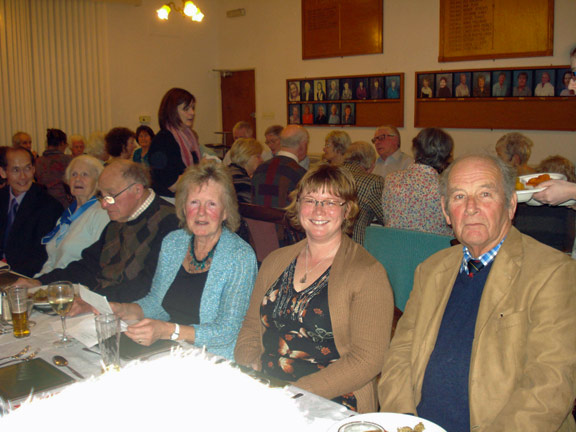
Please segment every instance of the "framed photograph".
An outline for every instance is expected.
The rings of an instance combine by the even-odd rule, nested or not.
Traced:
[[[541,97],[550,97],[555,96],[555,70],[551,69],[544,69],[540,70],[535,70],[534,75],[534,80],[535,84],[534,91],[534,96]]]
[[[399,99],[400,95],[400,76],[385,76],[386,95],[386,99]]]
[[[314,104],[314,124],[321,124],[319,125],[327,124],[328,121],[326,104],[322,103],[318,104]]]
[[[441,73],[435,75],[436,81],[436,98],[452,98],[452,73]]]
[[[332,79],[328,80],[328,100],[340,100],[339,83],[339,79]]]
[[[289,118],[288,123],[291,124],[301,124],[301,118],[300,105],[298,104],[290,104],[289,107]]]
[[[298,81],[291,81],[289,82],[288,83],[288,99],[291,103],[292,102],[300,101],[300,82]]]
[[[372,77],[369,79],[370,83],[370,99],[384,99],[384,95],[383,78],[381,77]]]
[[[341,110],[342,115],[341,124],[344,125],[354,125],[355,123],[355,104],[353,103],[342,103]]]
[[[510,96],[511,92],[511,72],[503,70],[501,71],[492,71],[492,97],[505,97]]]
[[[454,91],[453,92],[454,96],[458,98],[469,97],[471,96],[470,84],[471,82],[471,72],[457,72],[453,74]]]
[[[434,94],[434,74],[419,74],[418,77],[418,98],[432,98]]]
[[[368,93],[368,87],[369,85],[368,78],[358,78],[356,79],[355,88],[355,99],[359,100],[363,100],[367,99]]]
[[[572,74],[571,69],[558,69],[557,72],[556,82],[557,84],[557,89],[556,94],[559,96],[570,96],[570,91],[568,87]]]
[[[473,91],[472,95],[475,97],[490,97],[490,88],[491,76],[489,71],[479,71],[473,73]]]
[[[317,101],[324,101],[327,99],[326,90],[326,81],[324,80],[314,80],[314,100]]]
[[[533,75],[532,70],[517,70],[513,72],[513,85],[512,96],[517,97],[529,97],[533,95],[532,89]]]
[[[301,115],[302,120],[302,124],[313,124],[314,122],[314,117],[313,108],[312,104],[304,104],[302,107],[302,117]]]
[[[328,124],[335,125],[341,124],[340,123],[340,104],[336,103],[332,103],[329,105],[329,109]]]
[[[340,97],[342,100],[346,100],[353,99],[353,79],[344,79],[340,80],[341,89]]]
[[[301,95],[301,101],[312,101],[314,100],[313,87],[313,81],[307,80],[308,81],[303,81],[300,83]]]

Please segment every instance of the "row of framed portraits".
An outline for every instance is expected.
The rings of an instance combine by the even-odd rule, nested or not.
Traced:
[[[288,103],[295,102],[304,102],[341,101],[354,100],[358,101],[365,100],[399,99],[401,95],[401,79],[400,75],[377,75],[373,76],[352,77],[334,78],[326,78],[295,80],[287,80],[287,97]]]
[[[317,125],[356,125],[356,104],[349,102],[343,103],[333,102],[331,103],[317,103],[289,104],[289,112],[288,124]]]
[[[480,97],[504,98],[509,97],[562,97],[571,95],[568,88],[572,73],[569,68],[554,68],[516,69],[492,70],[458,71],[445,71],[432,73],[417,73],[417,89],[416,94],[418,99],[441,98],[457,98]]]

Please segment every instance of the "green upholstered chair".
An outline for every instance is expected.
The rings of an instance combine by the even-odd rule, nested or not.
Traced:
[[[440,250],[451,246],[452,237],[422,232],[377,226],[370,226],[366,228],[365,247],[386,269],[394,294],[396,307],[403,312],[413,286],[414,272],[417,266],[431,255]]]

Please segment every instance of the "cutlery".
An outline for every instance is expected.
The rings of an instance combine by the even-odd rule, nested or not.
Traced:
[[[30,345],[27,345],[19,352],[13,355],[0,358],[0,362],[1,361],[8,359],[13,360],[18,359],[28,352],[30,348]]]
[[[61,356],[57,355],[52,358],[53,363],[58,366],[61,367],[66,367],[79,378],[81,379],[85,379],[85,377],[78,372],[70,366],[69,367],[68,361],[67,359]]]
[[[26,362],[31,360],[35,358],[40,351],[40,349],[37,349],[26,357],[18,358],[14,358],[5,362],[0,366],[3,366],[8,365],[9,363],[18,362],[16,361]]]

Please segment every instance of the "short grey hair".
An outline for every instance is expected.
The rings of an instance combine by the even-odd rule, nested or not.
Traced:
[[[82,162],[89,166],[89,172],[97,181],[104,168],[104,167],[101,161],[94,157],[89,155],[81,155],[72,159],[66,169],[64,177],[65,180],[69,185],[71,173],[74,167],[77,163]]]
[[[346,161],[359,163],[365,170],[370,170],[374,164],[378,156],[377,152],[373,146],[367,142],[363,141],[356,141],[351,144],[348,148],[344,156],[345,160]]]
[[[150,174],[149,169],[146,164],[137,163],[130,160],[120,159],[116,159],[107,166],[110,167],[116,165],[120,166],[120,171],[124,179],[143,185],[145,188],[149,188],[151,184]]]
[[[380,126],[375,130],[384,129],[388,129],[392,130],[397,137],[398,139],[398,148],[400,148],[401,144],[401,136],[399,131],[398,128],[392,125],[382,125],[384,126]]]
[[[75,141],[81,141],[84,143],[86,143],[86,141],[83,136],[78,134],[73,134],[75,135],[71,135],[68,139],[69,144],[70,144]]]
[[[344,155],[346,151],[351,143],[351,139],[347,132],[335,130],[328,133],[325,138],[325,142],[329,142],[332,143],[335,152]]]
[[[506,163],[496,156],[488,154],[473,154],[464,156],[458,158],[445,169],[440,176],[440,194],[444,199],[446,207],[448,206],[450,196],[449,185],[449,180],[450,174],[454,167],[464,160],[471,158],[478,158],[492,163],[498,170],[502,178],[502,185],[507,208],[509,207],[513,196],[515,193],[516,178],[517,174],[515,168]]]

